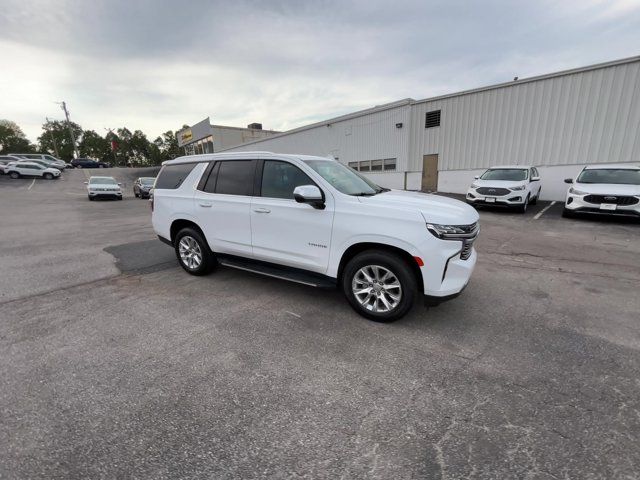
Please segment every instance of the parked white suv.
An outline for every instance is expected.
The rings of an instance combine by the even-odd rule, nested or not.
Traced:
[[[476,205],[494,205],[514,208],[521,212],[525,213],[529,204],[535,204],[539,198],[542,186],[537,168],[533,166],[498,166],[487,169],[482,175],[476,176],[467,193],[466,199],[469,204]]]
[[[173,246],[181,266],[192,275],[204,275],[218,264],[320,287],[340,287],[354,309],[367,318],[379,321],[391,321],[408,313],[419,291],[432,304],[454,297],[465,288],[477,261],[473,244],[479,232],[478,213],[465,203],[441,196],[385,189],[338,162],[327,158],[259,152],[235,152],[183,157],[165,162],[156,180],[151,206],[153,226],[160,239]]]
[[[34,162],[20,161],[9,163],[4,169],[6,174],[8,174],[11,178],[16,179],[23,176],[32,177],[42,177],[46,179],[51,180],[59,177],[61,173],[57,168],[49,168]]]
[[[572,184],[567,193],[563,216],[570,217],[578,213],[636,216],[640,217],[640,167],[633,165],[611,165],[594,165],[584,167],[574,182],[571,178],[565,179],[566,183]]]
[[[122,193],[121,184],[116,181],[113,177],[101,176],[91,176],[88,182],[84,182],[87,186],[88,199],[92,201],[98,198],[109,198],[118,200],[122,200]]]
[[[24,153],[20,154],[9,154],[9,155],[29,160],[36,160],[47,163],[48,167],[56,168],[62,171],[66,168],[67,164],[62,160],[48,154],[37,154]]]

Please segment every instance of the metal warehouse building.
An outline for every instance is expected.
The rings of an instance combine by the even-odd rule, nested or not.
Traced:
[[[319,122],[229,149],[233,151],[261,150],[282,153],[294,153],[330,156],[361,171],[382,186],[416,190],[464,193],[475,176],[488,167],[503,164],[531,164],[539,167],[543,184],[542,199],[562,200],[567,189],[562,179],[575,175],[583,165],[598,163],[640,163],[640,56],[500,84],[422,100],[407,99]]]

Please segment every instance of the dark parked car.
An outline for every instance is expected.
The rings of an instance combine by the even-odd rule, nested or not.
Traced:
[[[150,198],[150,191],[153,187],[155,182],[155,177],[141,177],[136,179],[133,186],[134,197],[145,198]]]
[[[73,159],[70,163],[76,168],[110,168],[111,164],[106,162],[102,162],[87,158],[79,158]]]

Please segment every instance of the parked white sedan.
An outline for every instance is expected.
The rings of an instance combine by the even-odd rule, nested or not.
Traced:
[[[50,180],[60,177],[61,171],[55,168],[45,167],[37,163],[19,161],[9,163],[5,168],[5,173],[9,175],[11,178],[16,179],[24,176],[29,177],[41,177]]]
[[[635,216],[640,217],[640,167],[633,165],[615,165],[599,165],[586,166],[577,177],[575,181],[571,178],[565,179],[565,183],[572,184],[567,193],[563,216],[570,217],[578,213]]]
[[[494,205],[514,208],[523,213],[527,210],[528,204],[535,204],[539,198],[542,186],[537,168],[533,166],[498,166],[490,168],[481,175],[476,176],[467,193],[466,202],[472,205]]]

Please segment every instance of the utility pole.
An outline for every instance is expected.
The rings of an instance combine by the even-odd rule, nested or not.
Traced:
[[[48,126],[47,130],[49,131],[54,147],[56,158],[60,158],[60,157],[55,136],[53,133],[53,132]],[[50,121],[48,117],[46,117],[47,125],[51,122]]]
[[[76,147],[76,142],[74,134],[71,127],[70,120],[70,116],[68,110],[66,106],[66,101],[61,101],[63,102],[58,102],[61,106],[61,108],[65,113],[66,120],[68,129],[71,137],[74,156],[75,158],[79,158],[79,153]]]
[[[118,165],[116,152],[116,148],[114,148],[114,143],[117,144],[116,140],[111,140],[110,143],[110,147],[112,151],[114,159],[114,166],[117,167]],[[113,129],[105,127],[103,128],[114,136],[115,139],[115,134],[113,134]]]

